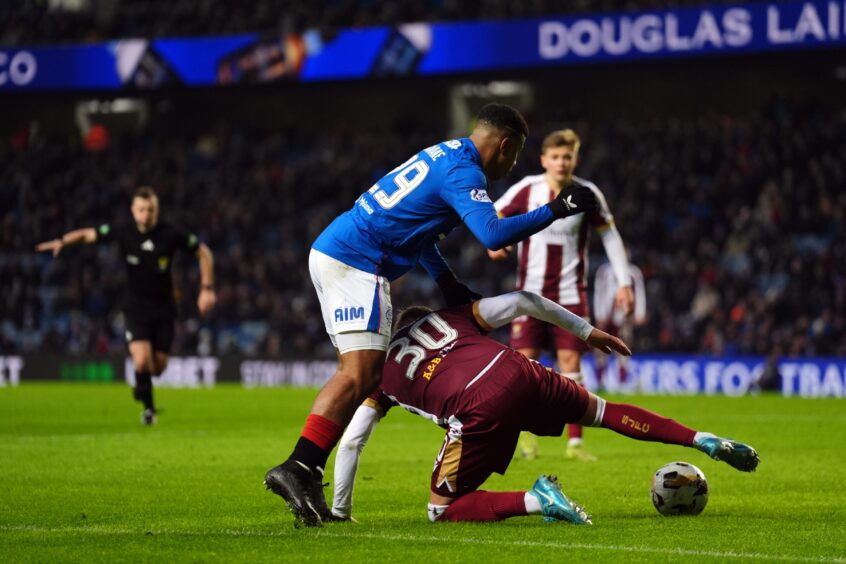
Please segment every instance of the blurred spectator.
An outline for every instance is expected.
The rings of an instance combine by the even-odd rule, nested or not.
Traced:
[[[0,44],[19,44],[67,43],[136,37],[142,38],[226,34],[263,31],[301,32],[308,28],[316,28],[328,33],[341,28],[397,24],[422,21],[491,20],[616,11],[647,10],[715,4],[737,4],[734,0],[537,0],[527,2],[508,0],[487,0],[476,2],[453,0],[329,0],[305,2],[290,0],[256,0],[249,2],[234,0],[174,0],[166,2],[159,0],[84,0],[77,2],[49,2],[45,0],[21,0],[0,3]]]

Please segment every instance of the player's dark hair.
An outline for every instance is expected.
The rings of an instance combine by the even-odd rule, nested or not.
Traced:
[[[394,330],[397,330],[415,322],[433,311],[432,309],[424,306],[410,306],[400,311],[400,312],[396,318],[394,325]]]
[[[496,103],[489,103],[482,107],[477,116],[477,123],[491,126],[498,129],[506,131],[510,134],[528,137],[529,129],[527,124],[524,118],[518,110],[509,105]]]
[[[147,186],[143,186],[138,188],[133,194],[133,198],[140,198],[149,200],[158,197],[152,187]]]

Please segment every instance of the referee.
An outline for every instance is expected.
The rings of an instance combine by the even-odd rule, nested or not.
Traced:
[[[52,252],[55,257],[67,246],[116,241],[127,266],[127,290],[123,306],[128,346],[135,370],[134,398],[143,404],[142,423],[149,426],[156,422],[156,411],[153,399],[152,376],[159,376],[166,368],[173,338],[176,313],[171,271],[174,254],[178,251],[195,254],[199,261],[201,287],[197,303],[200,314],[205,315],[214,307],[216,300],[213,284],[213,253],[195,235],[167,222],[159,222],[159,200],[151,187],[141,187],[133,195],[131,209],[134,223],[120,225],[103,224],[96,228],[91,227],[71,231],[56,239],[38,244],[35,250]]]

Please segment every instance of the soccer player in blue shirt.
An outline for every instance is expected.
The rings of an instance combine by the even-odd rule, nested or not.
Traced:
[[[555,219],[597,210],[598,203],[591,189],[575,184],[564,189],[552,202],[526,214],[500,219],[487,193],[487,182],[505,177],[512,169],[529,133],[524,117],[510,105],[488,104],[478,113],[476,126],[470,137],[446,141],[423,150],[382,178],[356,201],[352,208],[334,220],[313,243],[309,259],[310,274],[319,298],[325,326],[339,357],[339,367],[315,400],[300,438],[288,460],[268,471],[264,481],[268,488],[284,499],[298,522],[313,527],[332,519],[323,494],[322,481],[326,461],[358,406],[379,384],[391,333],[392,313],[389,284],[419,263],[436,280],[449,307],[481,298],[456,279],[435,245],[462,221],[488,249],[495,250],[516,243],[549,226]]]

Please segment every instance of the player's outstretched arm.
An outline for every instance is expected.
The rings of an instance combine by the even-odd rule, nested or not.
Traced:
[[[631,355],[631,351],[623,341],[595,328],[585,320],[556,303],[535,293],[523,290],[488,298],[484,298],[474,303],[474,314],[481,325],[489,329],[503,326],[520,316],[527,315],[560,327],[572,333],[593,347],[608,352],[614,351],[627,356]]]
[[[212,252],[206,244],[200,244],[197,249],[196,253],[198,258],[201,278],[201,288],[198,297],[198,309],[201,315],[205,315],[211,311],[216,303],[216,294],[214,290],[214,277],[213,270],[214,260]]]
[[[497,215],[492,205],[488,207],[480,206],[463,216],[464,223],[473,234],[487,249],[495,251],[517,243],[527,238],[550,225],[557,218],[548,205],[543,206],[525,214],[502,218]]]
[[[380,418],[378,410],[364,403],[358,408],[340,440],[337,451],[334,470],[334,492],[332,508],[332,514],[339,519],[351,519],[352,499],[355,479],[361,455],[365,445]]]
[[[570,189],[567,194],[571,199],[561,202],[555,201],[528,212],[506,217],[500,217],[494,205],[489,198],[485,189],[478,189],[479,182],[485,183],[483,179],[472,179],[469,183],[457,186],[452,185],[442,191],[444,199],[456,212],[474,235],[487,249],[495,251],[523,240],[547,227],[557,219],[592,210],[596,204],[596,200],[589,188],[582,187],[590,193],[586,197],[580,188]]]
[[[528,213],[507,217],[499,217],[492,204],[482,204],[471,209],[468,213],[462,214],[463,221],[478,240],[488,249],[494,251],[520,242],[547,227],[555,220],[585,212],[593,212],[597,206],[595,198],[588,188],[582,187],[590,193],[577,204],[572,199],[561,201],[557,199]]]
[[[40,243],[36,246],[36,250],[40,252],[52,252],[53,256],[58,256],[61,251],[64,247],[80,244],[90,244],[96,242],[97,238],[97,231],[93,228],[83,228],[66,233],[62,237]]]

